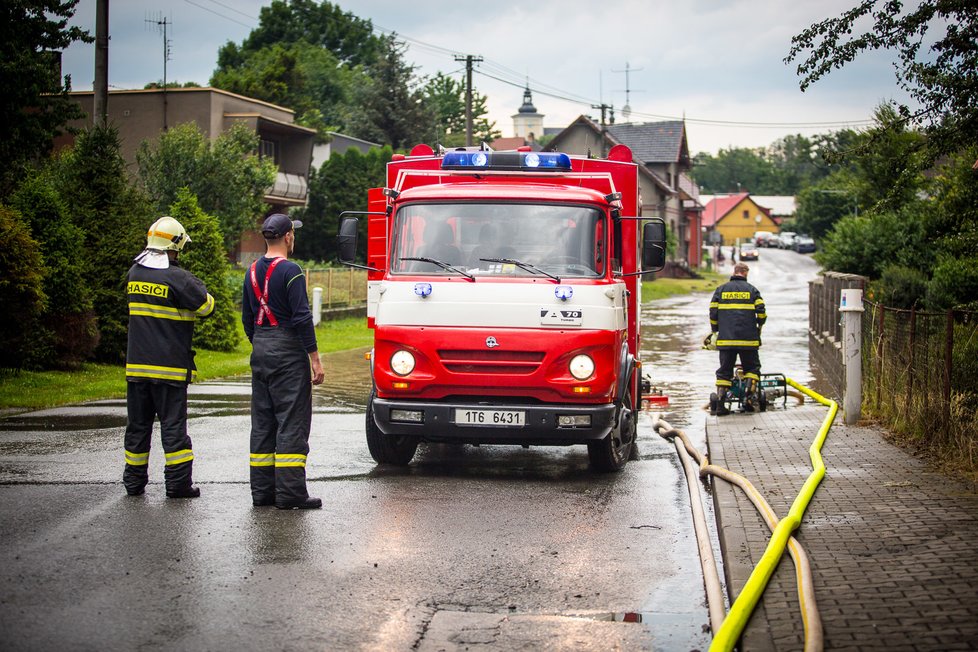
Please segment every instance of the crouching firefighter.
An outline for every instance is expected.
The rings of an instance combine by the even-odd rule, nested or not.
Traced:
[[[715,337],[715,346],[719,353],[720,365],[716,372],[717,400],[717,415],[729,414],[727,404],[729,391],[732,384],[735,364],[739,355],[746,386],[744,408],[750,412],[757,403],[757,394],[760,378],[759,348],[761,344],[761,330],[767,318],[765,304],[757,288],[747,282],[748,266],[742,262],[736,264],[730,280],[715,290],[709,308],[710,321],[712,333],[708,339]]]
[[[147,481],[152,428],[156,417],[160,420],[162,445],[165,458],[164,477],[167,498],[195,498],[201,493],[192,483],[193,447],[187,429],[187,388],[196,376],[192,338],[196,319],[210,316],[214,309],[214,300],[200,279],[177,265],[178,254],[191,240],[183,226],[174,218],[164,215],[149,228],[146,247],[135,259],[127,278],[129,320],[126,365],[127,393],[127,423],[124,442],[126,461],[123,480],[128,495],[143,495]]]
[[[306,465],[312,413],[312,385],[323,383],[324,377],[303,272],[299,266],[287,258],[294,250],[295,230],[303,224],[277,212],[266,218],[261,229],[267,248],[266,254],[251,265],[245,275],[242,302],[242,320],[245,332],[253,347],[251,358],[252,382],[250,452],[250,480],[253,503],[256,507],[273,505],[280,509],[315,509],[321,507],[321,499],[308,496],[306,481]]]

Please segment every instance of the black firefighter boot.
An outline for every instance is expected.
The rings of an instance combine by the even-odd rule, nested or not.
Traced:
[[[727,406],[728,396],[728,388],[725,386],[721,386],[717,385],[717,396],[718,396],[716,412],[716,416],[723,416],[727,415],[731,412]]]

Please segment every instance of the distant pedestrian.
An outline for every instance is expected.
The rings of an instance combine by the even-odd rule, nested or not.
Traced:
[[[303,272],[299,266],[287,259],[294,249],[295,230],[303,224],[283,214],[273,214],[266,218],[261,229],[267,248],[267,253],[252,264],[244,280],[241,322],[254,348],[251,357],[252,381],[250,453],[250,482],[254,506],[275,506],[280,509],[313,509],[321,507],[322,500],[308,496],[306,481],[306,467],[312,412],[312,385],[322,384],[324,377]]]
[[[124,442],[126,463],[123,478],[127,493],[134,496],[143,494],[148,480],[148,466],[153,423],[159,417],[165,461],[164,478],[167,498],[196,498],[201,492],[192,483],[193,448],[187,429],[187,387],[197,374],[191,344],[196,318],[209,316],[214,311],[214,300],[201,280],[178,265],[178,255],[191,239],[182,225],[173,217],[163,216],[149,227],[145,250],[137,256],[126,278],[129,313],[128,342],[126,361],[127,396],[127,423]]]
[[[733,244],[730,249],[730,255],[732,265],[737,263],[737,255],[736,248]]]
[[[749,267],[742,262],[734,265],[733,274],[728,282],[716,289],[709,307],[709,313],[712,333],[716,334],[716,347],[719,353],[720,365],[716,372],[716,381],[718,401],[716,413],[722,415],[728,413],[724,401],[732,383],[735,364],[739,355],[744,377],[747,382],[745,407],[749,410],[756,404],[753,398],[760,382],[760,367],[759,348],[761,344],[761,330],[767,318],[764,301],[757,289],[747,281]]]

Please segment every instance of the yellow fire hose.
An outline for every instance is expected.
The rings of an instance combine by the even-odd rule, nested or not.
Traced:
[[[824,643],[822,627],[816,606],[810,565],[807,556],[796,539],[790,535],[800,524],[802,516],[826,471],[820,452],[838,410],[837,403],[820,395],[790,378],[785,378],[789,384],[804,394],[830,408],[809,451],[813,469],[791,507],[787,517],[779,521],[771,507],[747,479],[726,469],[713,465],[692,446],[683,432],[674,429],[660,418],[653,427],[664,438],[674,437],[682,441],[683,447],[673,439],[686,468],[695,519],[702,517],[702,506],[697,510],[700,499],[693,496],[695,481],[692,477],[687,451],[697,460],[701,477],[710,474],[735,484],[741,488],[758,510],[773,533],[764,553],[726,617],[722,616],[722,591],[717,598],[719,583],[711,547],[707,558],[703,556],[704,541],[700,541],[700,526],[696,528],[708,597],[712,630],[716,632],[710,650],[732,650],[787,547],[795,564],[799,596],[805,633],[805,651],[822,650]],[[708,558],[712,564],[712,570],[706,569]]]

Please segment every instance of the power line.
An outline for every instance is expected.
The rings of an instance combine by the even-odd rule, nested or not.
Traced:
[[[247,24],[236,19],[228,16],[210,8],[192,1],[193,0],[185,0],[187,3],[209,12],[213,14],[235,23],[247,28],[251,29],[255,28],[253,24]]]

